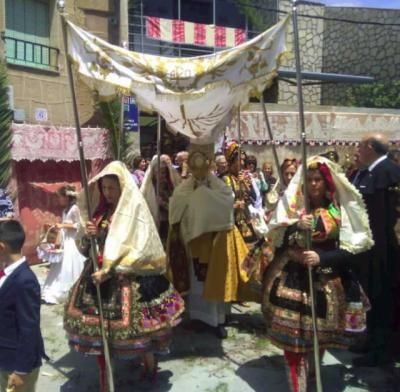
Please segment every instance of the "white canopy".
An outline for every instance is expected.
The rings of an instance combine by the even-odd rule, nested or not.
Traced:
[[[271,84],[277,72],[281,57],[285,50],[286,27],[290,18],[286,18],[268,30],[242,45],[205,56],[186,58],[170,58],[134,52],[110,44],[67,21],[68,53],[85,83],[99,92],[100,96],[106,98],[121,92],[127,95],[134,95],[141,110],[159,113],[165,120],[172,131],[181,133],[187,136],[195,143],[208,143],[216,140],[219,134],[230,122],[239,105],[248,104],[249,96],[259,94]]]

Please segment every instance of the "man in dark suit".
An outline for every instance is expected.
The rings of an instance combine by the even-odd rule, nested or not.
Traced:
[[[17,392],[34,392],[42,360],[45,356],[43,340],[40,329],[40,287],[36,277],[21,253],[22,246],[25,240],[25,234],[20,222],[13,220],[0,221],[0,391],[5,392],[8,388]]]
[[[395,278],[398,271],[400,260],[399,245],[395,234],[397,194],[392,189],[400,183],[400,168],[387,158],[388,144],[384,136],[379,134],[365,136],[358,146],[359,159],[364,168],[354,180],[354,184],[360,191],[366,204],[375,245],[371,250],[367,252],[361,264],[360,274],[359,278],[371,302],[372,308],[368,316],[368,327],[370,342],[367,355],[352,361],[357,366],[376,366],[382,364],[388,360],[388,341],[391,332],[394,306],[393,299],[395,291]]]

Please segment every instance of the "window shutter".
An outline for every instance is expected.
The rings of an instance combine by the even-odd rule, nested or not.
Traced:
[[[49,0],[6,0],[6,36],[21,41],[7,40],[6,51],[6,55],[13,63],[31,66],[50,66],[50,55],[49,51],[50,39]]]

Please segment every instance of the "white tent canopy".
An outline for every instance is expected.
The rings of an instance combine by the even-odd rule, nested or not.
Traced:
[[[239,46],[209,55],[189,58],[170,58],[133,52],[110,44],[67,21],[68,53],[82,79],[103,98],[111,97],[119,93],[134,96],[141,110],[159,113],[173,132],[179,132],[187,136],[195,143],[208,143],[214,141],[230,122],[237,108],[248,103],[249,96],[259,94],[271,84],[277,73],[281,57],[285,50],[286,27],[289,21],[288,17],[260,35]]]

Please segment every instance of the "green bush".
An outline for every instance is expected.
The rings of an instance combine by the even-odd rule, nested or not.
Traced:
[[[347,91],[347,105],[352,106],[376,108],[383,108],[400,109],[400,79],[388,82],[379,82],[371,84],[350,87]]]

